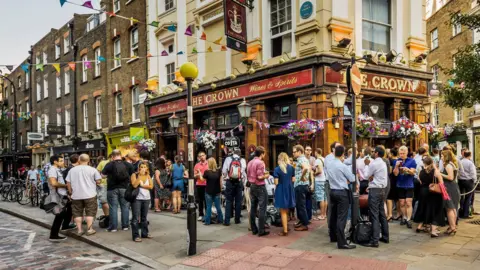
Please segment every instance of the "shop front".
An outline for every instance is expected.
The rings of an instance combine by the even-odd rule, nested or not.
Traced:
[[[343,110],[333,108],[330,94],[339,87],[346,92],[345,73],[332,71],[325,63],[343,59],[336,59],[331,56],[315,56],[296,60],[251,74],[238,76],[233,80],[226,79],[216,82],[216,88],[212,89],[210,84],[203,85],[193,92],[193,114],[196,146],[195,151],[203,150],[221,162],[230,149],[237,147],[241,149],[244,156],[248,158],[256,146],[263,145],[267,149],[266,165],[271,170],[277,166],[277,157],[282,151],[292,155],[292,147],[297,143],[323,149],[325,154],[329,154],[328,145],[334,141],[339,141],[348,147],[351,141],[351,100],[347,101]],[[375,118],[382,126],[382,132],[372,137],[360,138],[366,144],[383,144],[390,147],[400,144],[400,140],[392,137],[390,129],[391,122],[404,116],[418,123],[425,123],[425,113],[420,105],[427,96],[427,83],[431,78],[430,73],[387,65],[376,66],[362,65],[362,92],[356,99],[357,114],[366,113]],[[169,154],[171,159],[174,153],[180,153],[187,149],[186,100],[186,92],[159,97],[146,102],[149,114],[148,122],[160,153]],[[302,122],[304,119],[314,123],[315,133],[308,136],[299,136],[294,132],[285,132],[285,127],[292,123]],[[241,119],[237,106],[245,99],[252,107],[249,119]],[[205,133],[215,136],[214,148],[205,149],[205,145],[198,137]],[[408,141],[408,145],[414,149],[428,136],[423,134]],[[181,120],[178,128],[171,127],[168,118],[175,114]],[[231,147],[232,141],[237,146]]]
[[[43,166],[44,165],[49,162],[50,162],[50,156],[51,156],[53,152],[53,148],[47,147],[40,147],[35,144],[33,149],[32,147],[32,164],[36,167],[39,165]]]
[[[103,139],[95,139],[97,140],[93,140],[81,141],[78,145],[78,147],[76,151],[78,154],[88,154],[90,158],[90,165],[96,167],[97,163],[97,159],[100,155],[106,158],[106,151],[107,149],[105,143]]]
[[[132,151],[136,150],[135,146],[140,140],[144,138],[148,138],[148,133],[145,127],[141,127],[135,128],[129,128],[131,129],[115,132],[113,132],[106,135],[107,147],[107,153],[109,154],[115,149],[120,150],[123,156]],[[95,149],[97,156],[99,151],[101,151],[101,146],[99,141],[98,143],[99,148]]]

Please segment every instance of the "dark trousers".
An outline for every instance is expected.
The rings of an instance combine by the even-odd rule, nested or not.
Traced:
[[[153,210],[155,206],[154,204],[155,196],[155,190],[154,188],[149,191],[150,193],[150,209],[152,209]]]
[[[330,203],[329,208],[331,208],[331,215],[328,221],[328,225],[330,233],[330,240],[334,242],[336,241],[338,247],[342,246],[347,245],[347,243],[344,232],[347,220],[349,206],[350,206],[349,194],[349,190],[344,190],[330,189]]]
[[[265,220],[267,201],[268,194],[265,185],[258,185],[252,184],[250,188],[251,207],[250,214],[250,221],[251,229],[253,233],[258,233],[262,234],[265,230]],[[257,207],[258,209],[258,220],[259,218],[258,228],[256,224],[256,219]]]
[[[366,191],[368,187],[369,183],[369,181],[367,180],[363,180],[361,181],[360,182],[360,186],[359,191],[361,195],[366,194]]]
[[[306,209],[308,220],[311,220],[312,218],[313,212],[313,208],[312,193],[309,191],[307,191],[306,198]]]
[[[132,217],[131,221],[132,235],[132,239],[134,240],[139,237],[139,229],[141,229],[141,236],[142,238],[146,238],[149,234],[148,227],[147,215],[149,208],[150,200],[136,200],[131,204],[132,210]],[[139,222],[139,217],[140,219],[140,225]]]
[[[472,200],[473,192],[461,197],[460,206],[460,211],[458,215],[460,217],[465,218],[469,217],[470,211],[470,207],[472,204]],[[474,181],[472,180],[467,180],[459,179],[458,182],[460,193],[463,194],[469,192],[471,192],[474,187]]]
[[[72,213],[71,202],[67,202],[66,210],[60,214],[55,216],[51,229],[50,234],[50,238],[58,237],[60,229],[68,229],[72,218]]]
[[[230,218],[232,214],[233,210],[232,204],[234,203],[235,209],[234,218],[235,216],[235,222],[238,223],[240,222],[241,208],[243,197],[242,198],[243,185],[241,182],[237,182],[233,183],[227,179],[226,184],[226,188],[225,193],[226,197],[226,201],[225,218],[224,223],[228,225],[229,223],[230,225]]]
[[[308,191],[308,185],[300,185],[296,187],[295,186],[296,207],[297,212],[297,216],[299,220],[302,224],[304,226],[308,226],[309,221],[307,212],[306,199]]]
[[[388,223],[386,217],[384,206],[385,198],[386,198],[385,193],[385,189],[381,188],[370,188],[368,194],[369,218],[372,225],[372,234],[371,241],[374,243],[378,243],[380,236],[380,231],[381,231],[383,239],[389,239],[389,234]]]
[[[202,217],[203,217],[205,212],[204,211],[206,208],[205,194],[206,186],[201,186],[197,185],[197,200],[199,211],[199,216]]]

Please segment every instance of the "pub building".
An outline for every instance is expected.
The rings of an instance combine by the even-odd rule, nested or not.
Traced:
[[[323,54],[289,61],[282,64],[258,70],[253,74],[241,75],[232,80],[224,79],[216,82],[216,88],[212,89],[210,84],[200,85],[198,89],[193,91],[193,107],[194,129],[213,130],[220,132],[229,131],[243,121],[243,130],[235,129],[233,134],[246,159],[258,144],[267,149],[266,164],[268,169],[273,170],[277,165],[277,157],[280,152],[287,152],[291,157],[293,145],[297,143],[323,149],[326,156],[330,151],[328,146],[335,141],[339,141],[348,148],[351,146],[351,118],[352,104],[349,96],[343,110],[334,108],[330,95],[339,88],[347,93],[345,69],[336,73],[329,65],[335,61],[348,62],[348,59],[332,55]],[[405,116],[417,123],[426,123],[426,114],[422,105],[428,97],[427,82],[431,80],[431,73],[389,64],[369,64],[362,61],[356,63],[362,72],[361,77],[362,91],[356,98],[356,114],[366,113],[382,123],[383,132],[374,138],[358,138],[360,148],[366,143],[370,145],[382,144],[388,148],[401,145],[401,140],[392,137],[390,130],[391,122]],[[153,139],[157,141],[157,152],[172,160],[176,154],[184,154],[187,148],[186,91],[146,100],[149,114],[148,122]],[[311,140],[303,141],[290,140],[280,132],[280,127],[292,120],[306,119],[306,118],[318,120],[329,119],[324,121],[324,129],[316,134]],[[226,155],[224,139],[219,139],[215,150],[207,152],[221,163]],[[237,106],[245,99],[252,107],[249,119],[241,119]],[[405,142],[413,151],[428,138],[424,129],[422,134]],[[168,119],[173,116],[179,118],[178,128],[171,127]],[[203,150],[202,145],[196,144],[195,151]],[[268,128],[261,123],[269,124]],[[232,136],[227,132],[226,137]]]

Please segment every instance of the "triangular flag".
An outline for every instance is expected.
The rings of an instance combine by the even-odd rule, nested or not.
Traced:
[[[183,55],[185,53],[182,51],[180,51],[176,54],[179,55]]]
[[[206,40],[206,36],[205,32],[202,32],[202,34],[200,38],[202,40]]]
[[[106,62],[106,60],[103,56],[99,56],[98,59],[99,62]]]
[[[263,125],[262,124],[264,123],[260,122],[257,122],[258,126],[259,126],[260,130],[263,130]]]
[[[207,52],[213,52],[212,48],[210,45],[207,50]]]
[[[189,25],[186,30],[185,33],[185,35],[192,36],[192,33],[191,26]]]
[[[28,64],[22,64],[21,67],[24,71],[24,72],[28,73],[29,72],[29,68]]]
[[[230,132],[231,137],[235,136],[234,135],[234,133],[232,129]]]
[[[169,26],[168,25],[167,30],[172,32],[176,32],[176,26],[173,24]]]
[[[56,63],[52,64],[52,65],[59,74],[60,71],[60,64]]]
[[[138,58],[138,56],[137,55],[133,55],[129,58],[134,59]]]
[[[131,16],[130,20],[132,24],[137,23],[140,21],[136,19],[135,19],[132,17]]]
[[[152,57],[152,56],[149,52],[146,57],[148,58]]]
[[[264,123],[266,128],[268,128],[266,129],[270,128],[270,124],[266,123]]]
[[[41,70],[42,72],[44,69],[44,65],[42,64],[38,64],[37,63],[36,68]]]
[[[76,65],[76,63],[74,62],[69,62],[68,64],[70,68],[71,69],[73,70],[71,71],[75,71]]]
[[[198,52],[196,48],[194,47],[192,50],[193,55],[194,54],[197,54]]]
[[[165,50],[163,50],[161,54],[161,56],[168,56],[169,55],[167,51]]]
[[[157,27],[159,26],[159,22],[155,21],[153,21],[149,24],[152,26]]]
[[[86,1],[85,3],[84,1],[84,4],[81,5],[87,8],[93,9],[93,7],[91,1]]]
[[[242,132],[243,130],[243,126],[241,123],[238,127],[239,131]]]
[[[222,41],[223,37],[220,37],[220,38],[216,40],[213,42],[214,44],[221,45],[220,42]]]
[[[84,64],[86,69],[90,69],[91,67],[91,62],[89,61],[88,61],[84,62]]]
[[[222,132],[221,134],[221,138],[224,139],[225,139],[225,132]]]
[[[68,0],[66,0],[60,0],[60,4],[62,8],[63,6],[67,1]]]
[[[117,15],[113,12],[110,12],[106,11],[107,12],[104,12],[110,16],[114,17]]]
[[[221,46],[221,51],[227,51],[227,47],[224,45]]]
[[[11,72],[12,71],[14,66],[12,65],[6,65],[6,68]]]

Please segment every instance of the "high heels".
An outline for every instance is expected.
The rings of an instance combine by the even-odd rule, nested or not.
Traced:
[[[458,230],[454,229],[448,228],[447,231],[444,232],[444,234],[451,236],[453,235],[454,237],[455,235],[457,231]]]
[[[431,238],[436,238],[440,236],[436,233],[432,233],[430,234]]]

